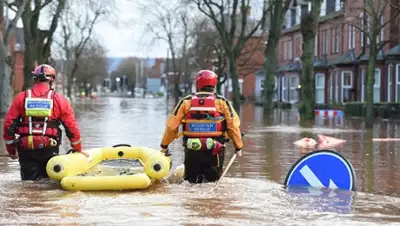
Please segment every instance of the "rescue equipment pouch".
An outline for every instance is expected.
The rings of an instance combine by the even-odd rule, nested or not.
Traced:
[[[27,136],[21,137],[19,139],[19,149],[24,150],[38,150],[46,148],[59,146],[58,142],[54,139],[47,136],[37,135],[31,135]]]

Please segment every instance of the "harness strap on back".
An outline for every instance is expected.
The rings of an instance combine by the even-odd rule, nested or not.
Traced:
[[[47,127],[47,125],[48,117],[45,117],[43,126],[42,130],[33,130],[32,120],[32,116],[29,116],[29,134],[32,135],[34,131],[35,132],[42,133],[42,135],[45,135]],[[32,92],[29,88],[29,90],[27,90],[28,96],[28,98],[31,98],[32,96]],[[52,90],[49,90],[47,97],[49,99],[51,99],[51,96],[53,92]]]

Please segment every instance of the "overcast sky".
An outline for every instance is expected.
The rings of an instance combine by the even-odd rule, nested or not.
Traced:
[[[145,32],[146,30],[145,22],[141,20],[141,13],[136,4],[129,0],[115,0],[119,3],[117,6],[119,10],[118,14],[120,21],[117,28],[111,23],[107,21],[102,21],[98,24],[96,26],[95,30],[98,36],[97,36],[108,49],[109,50],[108,55],[111,56],[123,57],[127,56],[152,57],[166,57],[168,45],[164,41],[159,41],[151,45],[152,36],[149,31]]]

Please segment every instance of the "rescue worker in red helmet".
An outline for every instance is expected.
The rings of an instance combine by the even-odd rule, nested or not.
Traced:
[[[207,70],[202,70],[197,73],[195,80],[196,84],[196,93],[190,95],[181,99],[173,111],[171,116],[167,120],[166,127],[161,144],[162,152],[169,156],[171,155],[169,151],[168,146],[173,140],[179,137],[178,132],[178,128],[182,123],[183,129],[184,162],[184,180],[194,183],[214,182],[218,180],[222,174],[224,158],[225,147],[224,143],[230,138],[233,142],[236,153],[241,157],[243,145],[240,127],[240,120],[236,112],[229,101],[223,97],[215,93],[218,77],[213,71]]]
[[[64,96],[56,92],[51,88],[56,76],[56,72],[54,68],[46,64],[43,64],[36,67],[32,73],[34,82],[32,89],[28,89],[19,93],[14,100],[7,113],[4,120],[4,129],[3,138],[5,139],[7,151],[12,159],[19,159],[21,180],[36,180],[42,178],[47,178],[46,167],[48,160],[54,156],[59,154],[59,146],[61,143],[62,130],[58,127],[62,124],[74,150],[80,152],[89,157],[88,153],[82,150],[80,131],[70,103]]]

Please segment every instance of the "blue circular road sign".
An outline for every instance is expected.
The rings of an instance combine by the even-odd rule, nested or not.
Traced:
[[[355,191],[355,175],[354,170],[350,162],[337,152],[326,150],[319,150],[308,154],[299,159],[292,167],[289,171],[284,182],[285,187],[297,186],[302,187],[326,188],[335,189],[348,190]]]

